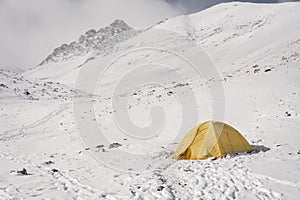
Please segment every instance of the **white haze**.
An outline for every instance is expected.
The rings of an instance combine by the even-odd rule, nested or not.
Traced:
[[[130,25],[136,27],[142,27],[149,26],[158,21],[165,18],[182,14],[183,11],[172,5],[160,0],[125,0],[112,0],[106,1],[100,0],[28,0],[24,1],[10,0],[0,0],[0,22],[1,26],[0,31],[1,35],[0,40],[0,67],[3,68],[19,67],[24,69],[37,64],[56,47],[63,43],[70,42],[77,39],[79,35],[91,28],[98,29],[109,24],[114,20],[118,18],[125,20]]]

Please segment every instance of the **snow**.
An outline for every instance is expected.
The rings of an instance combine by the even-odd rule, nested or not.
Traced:
[[[300,192],[300,161],[299,130],[300,54],[300,4],[295,2],[278,4],[255,4],[234,2],[218,5],[198,13],[169,19],[133,36],[129,34],[124,41],[115,42],[109,51],[93,50],[65,59],[57,58],[56,62],[42,64],[22,74],[2,70],[0,74],[0,107],[1,113],[0,128],[0,199],[128,199],[298,199]],[[196,124],[210,119],[223,121],[238,129],[256,150],[250,154],[227,155],[224,159],[212,159],[197,161],[177,161],[171,155],[180,139]],[[25,167],[30,175],[24,176],[15,172]]]

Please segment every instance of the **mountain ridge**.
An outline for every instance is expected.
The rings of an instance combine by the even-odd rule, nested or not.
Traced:
[[[123,41],[137,34],[139,31],[135,30],[131,27],[124,21],[119,19],[117,19],[109,25],[100,29],[96,31],[95,29],[91,29],[87,31],[79,37],[77,41],[74,41],[68,44],[63,44],[53,50],[53,52],[44,59],[42,61],[38,66],[70,60],[74,57],[83,55],[91,52],[96,51],[104,52],[110,49],[112,49],[115,44]]]

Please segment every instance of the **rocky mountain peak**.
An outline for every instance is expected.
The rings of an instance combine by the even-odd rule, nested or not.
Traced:
[[[131,27],[125,22],[119,19],[117,19],[109,25],[105,27],[98,30],[92,29],[89,30],[79,37],[77,41],[74,41],[69,44],[63,44],[59,47],[55,48],[53,52],[43,60],[38,66],[50,63],[56,63],[62,61],[66,61],[75,57],[78,56],[84,55],[93,51],[97,51],[104,52],[113,48],[117,44],[139,33]]]

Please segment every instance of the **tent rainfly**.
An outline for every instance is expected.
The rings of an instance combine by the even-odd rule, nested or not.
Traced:
[[[174,155],[177,159],[196,160],[202,159],[206,159],[210,157],[221,158],[226,155],[235,153],[244,152],[251,152],[253,149],[244,137],[235,129],[229,125],[221,122],[207,121],[197,126],[190,131],[182,140],[175,151]]]

